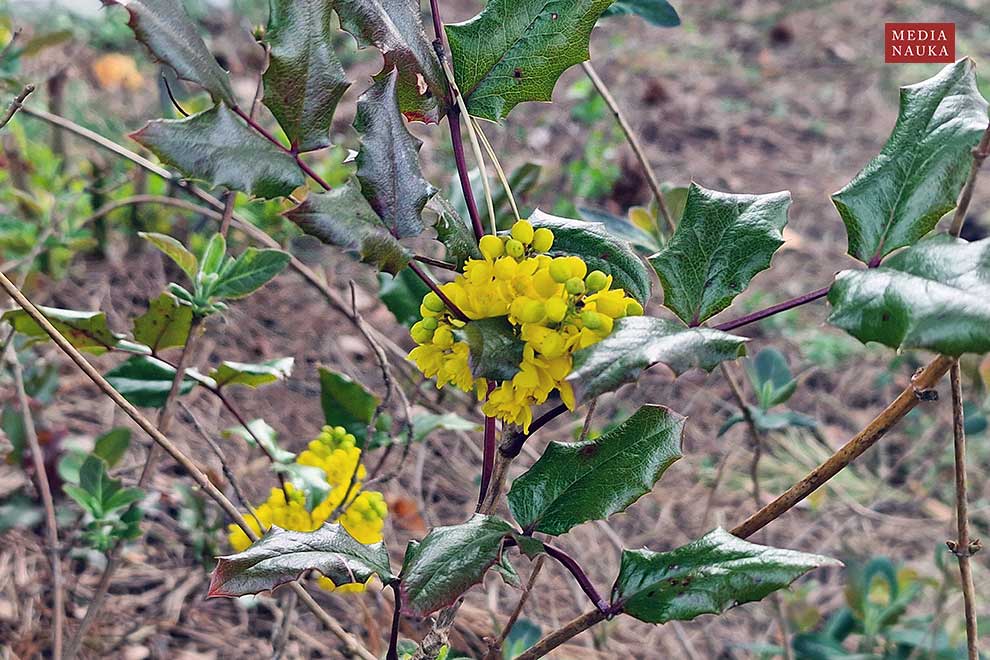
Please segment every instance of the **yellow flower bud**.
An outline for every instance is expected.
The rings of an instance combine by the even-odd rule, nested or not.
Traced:
[[[442,312],[445,306],[442,300],[436,293],[431,291],[423,298],[423,305],[432,312]]]
[[[588,274],[585,281],[588,291],[594,293],[603,290],[607,284],[607,276],[601,270],[595,270]]]
[[[571,268],[566,257],[558,257],[553,259],[549,267],[549,272],[552,278],[557,282],[562,284],[571,278]]]
[[[535,251],[540,253],[544,253],[550,250],[553,244],[554,236],[551,230],[547,228],[540,228],[535,230],[532,241],[532,246]]]
[[[432,339],[434,332],[423,325],[422,320],[413,325],[410,331],[410,335],[417,344],[422,344],[429,343]]]
[[[529,299],[521,308],[521,312],[518,318],[524,323],[539,323],[545,316],[544,304],[538,301]]]
[[[513,239],[509,239],[505,245],[505,250],[508,255],[517,259],[523,257],[525,250],[524,245],[519,240]]]
[[[585,291],[585,284],[583,280],[577,277],[571,277],[565,283],[565,290],[572,295],[582,295]]]
[[[428,317],[423,319],[418,323],[427,329],[431,331],[436,330],[439,324],[436,318],[432,317]]]
[[[603,337],[609,335],[612,331],[614,322],[613,319],[607,316],[601,316],[601,323],[600,327],[595,331]]]
[[[480,239],[479,246],[482,255],[488,260],[493,261],[504,254],[504,245],[502,241],[499,237],[490,234],[484,236]]]
[[[511,234],[513,238],[525,245],[527,245],[531,243],[534,237],[534,230],[532,225],[526,220],[519,220],[511,227]]]
[[[561,298],[554,297],[547,300],[544,306],[547,319],[553,323],[560,323],[565,317],[567,315],[568,307],[567,303]]]
[[[576,256],[567,256],[565,259],[570,271],[570,277],[576,277],[583,280],[587,272],[587,266],[581,258]]]
[[[644,314],[644,308],[638,301],[634,300],[629,300],[626,307],[626,316],[638,316]]]
[[[599,329],[603,323],[604,316],[596,312],[588,310],[581,313],[581,318],[582,324],[587,328],[591,330]]]
[[[433,343],[440,348],[450,348],[453,344],[454,338],[452,332],[446,327],[439,327],[433,334]]]

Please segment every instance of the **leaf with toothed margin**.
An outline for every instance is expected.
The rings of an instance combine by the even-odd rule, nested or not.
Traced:
[[[454,208],[449,201],[440,195],[435,195],[427,206],[438,216],[434,227],[437,234],[437,240],[445,246],[447,259],[456,265],[458,271],[462,271],[465,263],[468,259],[483,259],[482,255],[472,229]]]
[[[581,442],[551,442],[541,457],[526,473],[515,479],[508,495],[509,507],[515,519],[524,529],[558,536],[585,522],[606,519],[611,515],[622,511],[651,490],[669,466],[682,457],[681,446],[685,418],[662,406],[646,404],[621,424],[598,438]]]
[[[433,528],[420,543],[412,542],[408,545],[401,575],[402,613],[411,616],[425,616],[452,603],[472,586],[480,582],[486,573],[500,558],[504,541],[514,530],[510,524],[499,518],[482,514],[476,514],[463,524]]]
[[[893,130],[879,155],[869,162],[849,184],[831,196],[848,230],[848,254],[866,263],[875,262],[895,249],[912,244],[931,231],[942,216],[955,207],[957,198],[971,168],[970,152],[977,144],[988,123],[987,104],[978,89],[972,60],[965,58],[944,68],[933,77],[916,84],[901,88],[899,115]]]
[[[710,371],[722,361],[735,359],[745,354],[745,338],[708,328],[689,328],[673,321],[646,316],[623,317],[615,322],[613,332],[603,340],[574,354],[573,370],[566,380],[572,384],[577,401],[588,401],[603,393],[614,390],[623,384],[636,380],[644,370],[658,363],[666,364],[676,375],[695,367]]]
[[[383,55],[384,65],[382,71],[374,77],[377,81],[389,75],[394,68],[398,71],[397,93],[400,110],[409,120],[436,124],[446,111],[447,86],[441,65],[423,27],[419,3],[408,0],[336,0],[335,7],[343,29],[353,35],[361,48],[375,45]]]
[[[500,121],[519,103],[527,101],[550,101],[557,80],[566,69],[590,58],[589,43],[591,31],[602,12],[612,4],[612,0],[490,0],[482,12],[466,22],[446,26],[456,82],[471,115],[493,121]]]
[[[612,589],[612,606],[624,613],[645,622],[658,624],[676,620],[691,620],[703,614],[719,614],[741,604],[760,600],[775,591],[786,587],[797,578],[815,568],[843,566],[839,561],[823,556],[758,545],[740,539],[718,527],[698,540],[671,551],[659,553],[645,550],[623,550],[619,575]]]
[[[356,158],[357,168],[356,177],[360,181],[362,193],[392,235],[398,238],[417,236],[425,230],[421,214],[428,200],[436,193],[436,189],[423,178],[418,159],[422,143],[409,132],[399,111],[396,90],[398,74],[395,69],[379,80],[358,99],[354,127],[361,135],[361,144]]]
[[[353,178],[343,185],[324,193],[312,194],[298,206],[286,212],[285,216],[300,227],[303,231],[316,237],[326,243],[357,251],[362,261],[373,265],[380,270],[394,274],[406,266],[412,257],[412,253],[391,235],[381,219],[363,196]]]
[[[218,558],[218,563],[212,574],[208,597],[235,597],[272,590],[281,585],[298,580],[305,571],[315,570],[339,587],[348,584],[363,584],[376,575],[385,583],[394,581],[385,544],[381,542],[370,545],[361,544],[350,535],[343,526],[335,523],[327,523],[313,532],[290,531],[274,526],[259,540],[242,552]]]
[[[512,325],[508,322],[507,317],[494,317],[467,322],[461,330],[456,331],[458,335],[462,335],[469,347],[469,364],[473,378],[483,378],[494,381],[503,380],[511,380],[520,370],[525,344],[519,339]]]
[[[173,68],[180,78],[199,84],[210,93],[213,98],[235,106],[236,101],[227,72],[222,69],[199,35],[194,24],[183,8],[180,0],[101,0],[105,6],[116,5],[124,7],[130,14],[129,24],[138,40],[145,44],[155,57]]]
[[[163,162],[178,169],[184,176],[263,198],[286,197],[306,182],[293,158],[247,126],[234,112],[224,105],[220,104],[206,111],[179,120],[153,120],[130,136],[154,153]]]
[[[97,355],[101,355],[111,348],[116,347],[123,337],[112,331],[109,327],[105,313],[98,311],[81,311],[39,306],[38,308],[62,336],[66,338],[72,346],[82,351]],[[28,337],[31,342],[41,342],[50,340],[50,336],[34,319],[21,309],[14,309],[4,313],[1,319],[10,323],[14,330]]]

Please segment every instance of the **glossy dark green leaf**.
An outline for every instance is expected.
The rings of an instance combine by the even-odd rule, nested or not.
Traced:
[[[320,367],[319,372],[321,395],[321,403],[327,426],[341,426],[360,440],[366,439],[367,427],[380,401],[360,383],[343,374]]]
[[[498,517],[476,514],[463,524],[433,528],[420,543],[409,543],[403,565],[401,585],[403,614],[410,616],[425,616],[452,603],[473,585],[480,582],[489,568],[499,560],[504,539],[514,530],[511,525]]]
[[[669,552],[658,553],[647,550],[623,550],[620,571],[612,592],[612,604],[621,606],[622,612],[649,623],[662,623],[674,620],[691,620],[703,614],[718,614],[744,603],[760,600],[772,592],[785,587],[802,575],[813,569],[825,566],[841,566],[840,562],[823,556],[757,545],[744,541],[719,528],[691,543]]]
[[[297,455],[292,452],[281,448],[277,441],[277,431],[262,419],[255,419],[248,422],[246,426],[237,426],[229,428],[223,431],[224,437],[238,437],[244,440],[250,446],[261,446],[272,459],[278,464],[287,464],[292,462]],[[326,477],[322,470],[316,468],[323,474],[322,479],[324,489],[326,489]]]
[[[333,581],[336,586],[365,583],[375,574],[385,583],[395,579],[391,572],[387,550],[384,543],[365,545],[358,542],[340,524],[327,523],[313,532],[290,531],[274,526],[258,541],[242,552],[219,558],[211,579],[208,597],[235,597],[272,590],[281,585],[296,580],[308,570],[314,570]]]
[[[109,329],[105,313],[97,311],[79,311],[39,306],[38,308],[58,331],[77,349],[99,356],[119,344],[122,337]],[[51,339],[46,331],[25,312],[19,308],[4,313],[0,320],[9,322],[16,331],[28,337],[31,342],[42,342]]]
[[[430,203],[430,209],[438,215],[434,227],[437,233],[437,239],[446,247],[446,259],[456,265],[459,270],[463,270],[464,263],[469,259],[478,259],[482,258],[478,244],[472,229],[464,218],[456,211],[448,200],[438,195],[433,198]]]
[[[114,428],[96,439],[93,451],[94,455],[104,460],[109,467],[114,467],[120,460],[126,452],[130,445],[131,432],[128,428]]]
[[[589,222],[601,223],[613,235],[650,254],[657,252],[661,246],[658,239],[634,224],[626,217],[618,216],[600,209],[588,207],[578,207],[578,212],[581,218]]]
[[[953,356],[990,351],[990,238],[971,243],[945,235],[937,235],[926,239],[886,260],[881,268],[842,271],[838,274],[829,294],[829,301],[833,308],[828,320],[863,342],[875,341],[896,349],[921,348]]]
[[[232,105],[237,105],[228,75],[220,66],[199,35],[195,25],[185,11],[180,0],[102,0],[104,5],[119,5],[127,9],[130,15],[129,24],[138,39],[145,44],[155,57],[171,66],[181,78],[198,84],[211,93],[214,99]]]
[[[362,261],[373,265],[380,270],[395,274],[407,265],[412,256],[411,252],[389,233],[388,229],[364,197],[353,179],[343,185],[325,193],[312,194],[302,203],[284,214],[305,232],[314,236],[326,243],[347,249],[357,250]]]
[[[234,112],[221,104],[203,112],[179,120],[154,120],[130,136],[154,153],[163,162],[178,169],[184,176],[263,198],[285,197],[305,182],[302,173],[292,157],[249,128]]]
[[[664,291],[664,305],[671,309],[686,323],[697,325],[729,306],[736,295],[745,290],[753,276],[769,266],[773,254],[783,243],[782,230],[787,221],[787,211],[792,199],[788,192],[759,195],[743,195],[718,192],[691,184],[684,212],[673,236],[662,250],[649,260],[658,274]]]
[[[356,174],[363,194],[391,234],[398,239],[420,235],[424,230],[422,212],[427,202],[437,190],[423,178],[418,158],[422,142],[409,133],[399,109],[396,91],[398,72],[393,70],[375,83],[358,100],[354,126],[361,135],[361,144],[356,158],[357,170]]]
[[[940,217],[955,207],[957,197],[968,175],[972,160],[970,155],[988,124],[987,105],[977,88],[974,61],[965,58],[944,68],[935,76],[919,83],[901,88],[899,117],[881,153],[868,163],[853,180],[831,197],[847,228],[849,254],[865,263],[878,260],[895,249],[912,244],[933,229]]]
[[[590,58],[589,38],[596,21],[613,0],[490,0],[480,14],[465,22],[446,26],[457,84],[472,115],[494,121],[502,119],[521,101],[550,101],[557,80],[567,68]]]
[[[567,379],[572,385],[578,401],[588,401],[603,393],[614,390],[623,384],[636,380],[642,371],[661,362],[678,374],[695,367],[710,371],[722,361],[735,359],[745,354],[745,343],[747,339],[716,330],[704,328],[687,328],[675,322],[648,316],[624,317],[616,321],[612,334],[596,344],[575,353],[572,372]]]
[[[334,50],[331,20],[332,3],[309,0],[269,0],[270,11],[266,39],[271,48],[269,66],[264,75],[265,104],[272,112],[294,147],[302,151],[309,151],[330,146],[329,132],[336,106],[350,84]]]
[[[153,245],[177,264],[189,278],[191,282],[195,278],[199,267],[198,258],[191,252],[178,240],[168,235],[152,232],[139,232],[139,236]]]
[[[106,380],[126,399],[135,406],[156,408],[163,407],[176,374],[174,367],[152,356],[135,355],[112,369],[105,374]],[[187,371],[180,389],[180,394],[187,394],[200,382],[194,378]]]
[[[514,327],[508,322],[507,317],[496,317],[468,322],[460,332],[467,342],[470,350],[469,365],[474,378],[485,378],[491,380],[509,380],[520,371],[518,366],[522,363],[524,344],[516,335]]]
[[[651,490],[669,466],[681,457],[681,444],[685,418],[662,406],[645,405],[620,425],[596,439],[569,443],[551,442],[539,460],[525,473],[514,481],[508,496],[509,507],[516,520],[524,529],[554,535],[564,534],[575,526],[591,520],[602,520],[625,509]]]
[[[397,93],[401,112],[410,120],[437,123],[446,110],[446,86],[443,72],[431,43],[424,32],[419,4],[405,0],[337,0],[335,4],[342,28],[353,35],[361,47],[373,45],[381,51],[384,59],[383,71],[375,77],[380,80],[394,69],[398,71]]]
[[[293,357],[285,357],[258,363],[243,363],[231,361],[224,361],[207,375],[216,381],[217,388],[231,385],[240,385],[253,388],[283,380],[290,377],[294,361]]]
[[[219,279],[213,288],[213,296],[225,299],[239,299],[249,295],[266,284],[284,270],[291,260],[291,254],[277,249],[261,249],[250,247],[235,259],[228,261],[219,274]]]
[[[779,351],[773,348],[762,348],[753,359],[746,361],[746,370],[754,390],[763,409],[767,409],[787,401],[796,390],[797,384],[791,373],[785,356]]]
[[[549,254],[553,256],[572,254],[581,257],[586,263],[589,270],[600,270],[613,277],[613,288],[621,288],[629,295],[645,305],[650,296],[651,280],[647,267],[626,241],[613,235],[600,223],[575,220],[550,215],[537,209],[529,219],[535,228],[546,227],[554,232],[554,244]]]
[[[184,346],[189,336],[193,315],[191,306],[180,304],[175,297],[167,293],[162,293],[159,297],[151,301],[147,311],[133,320],[133,335],[135,340],[151,349],[154,354],[167,348]]]
[[[603,14],[603,16],[637,15],[655,26],[664,27],[675,27],[681,24],[680,18],[673,6],[665,0],[617,0]]]

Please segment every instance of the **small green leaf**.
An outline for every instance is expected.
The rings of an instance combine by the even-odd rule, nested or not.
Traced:
[[[465,22],[446,26],[456,80],[471,115],[493,121],[500,121],[521,101],[550,101],[555,84],[562,73],[571,66],[589,59],[589,38],[596,21],[613,0],[490,0],[480,14]]]
[[[535,228],[546,227],[554,232],[554,241],[550,256],[573,255],[581,257],[586,263],[589,271],[600,270],[613,277],[613,288],[621,288],[629,295],[645,305],[650,296],[651,282],[649,272],[643,262],[625,241],[609,233],[605,226],[596,222],[587,222],[553,216],[536,209],[529,219]]]
[[[184,346],[188,338],[192,323],[193,311],[190,306],[182,304],[173,296],[163,292],[159,297],[150,302],[148,311],[133,320],[133,331],[134,339],[149,348],[155,354],[167,348]]]
[[[433,528],[420,543],[411,542],[407,549],[401,575],[402,611],[407,616],[425,616],[452,603],[473,585],[479,583],[487,572],[500,558],[504,538],[514,530],[508,523],[494,516],[476,514],[463,524]]]
[[[863,342],[876,341],[895,349],[927,349],[952,356],[990,351],[990,238],[970,243],[947,235],[935,235],[887,259],[882,267],[865,270],[843,271],[838,274],[829,294],[829,301],[833,308],[829,321]]]
[[[484,378],[492,380],[509,380],[519,372],[523,357],[524,343],[516,335],[514,327],[508,322],[507,317],[495,317],[468,322],[458,334],[462,333],[468,344],[470,350],[469,365],[474,378]]]
[[[391,572],[387,550],[383,542],[365,546],[355,540],[340,524],[327,523],[313,532],[290,531],[274,526],[258,541],[242,552],[219,558],[211,579],[208,597],[235,597],[272,590],[281,585],[296,580],[308,570],[316,570],[339,586],[350,584],[363,584],[376,574],[386,583],[396,579]]]
[[[745,354],[745,343],[747,339],[716,330],[704,328],[687,328],[675,322],[647,316],[624,317],[616,321],[612,334],[596,344],[575,353],[572,372],[566,379],[574,386],[575,395],[579,401],[588,401],[603,393],[617,389],[622,384],[636,380],[642,371],[657,363],[665,363],[676,375],[695,367],[710,371],[722,361],[735,359]]]
[[[199,268],[196,256],[191,252],[178,240],[165,234],[150,232],[139,232],[139,236],[153,245],[176,263],[185,273],[191,281],[195,280]]]
[[[528,619],[522,618],[516,621],[509,632],[502,646],[502,656],[504,660],[512,660],[523,653],[537,642],[542,636],[542,629]]]
[[[459,271],[463,269],[464,263],[469,259],[481,259],[482,256],[472,229],[453,207],[450,202],[441,195],[436,195],[429,204],[429,208],[438,215],[434,227],[437,234],[437,239],[445,246],[447,260],[455,264]]]
[[[224,105],[219,105],[205,111],[179,120],[154,120],[130,136],[155,154],[163,162],[178,169],[184,176],[263,198],[286,197],[305,183],[302,173],[291,156],[248,127],[236,114]]]
[[[423,298],[430,290],[422,280],[410,269],[404,269],[395,275],[379,273],[379,298],[394,315],[398,323],[410,327],[422,318],[419,309]]]
[[[272,112],[294,147],[302,151],[309,151],[330,146],[329,131],[337,104],[350,84],[334,49],[331,19],[332,3],[307,0],[271,0],[266,39],[271,48],[269,65],[264,75],[265,104]]]
[[[766,410],[774,406],[785,402],[792,396],[798,384],[791,374],[786,358],[781,352],[773,348],[765,348],[760,350],[754,358],[746,361],[746,369],[754,390],[759,398],[761,407]]]
[[[418,158],[422,143],[409,132],[399,111],[396,90],[398,74],[394,69],[367,90],[358,101],[354,127],[361,135],[361,145],[356,156],[357,178],[360,182],[362,193],[392,236],[400,239],[420,235],[424,230],[422,211],[429,199],[437,192],[423,177]]]
[[[360,446],[366,439],[368,425],[380,400],[362,385],[345,375],[320,366],[319,371],[321,394],[321,403],[327,426],[341,426],[358,439]]]
[[[79,487],[90,496],[93,502],[102,504],[107,496],[114,491],[107,469],[106,463],[98,456],[91,454],[84,461],[79,473]]]
[[[262,446],[275,462],[283,464],[291,463],[296,457],[295,453],[282,449],[278,444],[276,431],[262,419],[256,419],[248,422],[247,427],[237,426],[226,429],[223,433],[224,437],[238,436],[251,446]],[[323,481],[325,482],[325,475]]]
[[[120,460],[126,452],[130,445],[131,433],[129,429],[125,428],[115,428],[96,439],[93,454],[104,460],[109,467],[114,467]]]
[[[130,358],[112,369],[105,374],[106,380],[126,399],[135,406],[157,408],[164,406],[166,400],[176,374],[175,368],[159,359],[149,356],[138,355]],[[187,394],[200,382],[187,371],[180,389],[180,394]]]
[[[55,328],[74,348],[96,355],[100,355],[117,346],[122,336],[111,331],[108,325],[105,313],[97,311],[79,311],[40,306],[38,308]],[[28,337],[32,343],[48,341],[50,338],[46,331],[22,309],[14,309],[4,313],[0,320],[9,322],[16,331]]]
[[[197,83],[209,92],[215,100],[220,100],[230,105],[235,105],[236,101],[228,75],[220,66],[199,35],[195,26],[183,8],[180,0],[102,0],[104,5],[117,4],[127,9],[130,15],[129,25],[133,30],[138,40],[145,44],[156,58],[170,65],[182,79]]]
[[[935,76],[919,83],[901,88],[899,116],[893,130],[879,155],[869,162],[851,182],[831,197],[847,228],[850,255],[864,262],[876,262],[895,249],[912,244],[932,230],[943,215],[955,207],[957,198],[970,170],[972,159],[970,155],[988,124],[987,103],[978,90],[972,60],[965,58],[944,68]]]
[[[343,185],[325,193],[311,194],[304,202],[284,214],[305,232],[318,238],[323,242],[347,249],[357,250],[362,261],[373,265],[380,270],[394,274],[406,266],[413,254],[391,235],[381,219],[363,196],[353,179]]]
[[[218,232],[212,235],[203,250],[198,273],[200,277],[213,274],[219,274],[224,265],[227,249],[226,239],[222,233]]]
[[[327,499],[331,489],[327,479],[327,473],[321,468],[297,463],[290,460],[276,463],[272,466],[274,472],[285,475],[290,483],[297,489],[305,494],[307,510],[312,510]],[[280,459],[290,452],[284,452],[275,454]]]
[[[263,286],[283,271],[291,260],[291,254],[277,249],[258,249],[250,246],[239,256],[225,265],[213,290],[213,296],[225,299],[239,299],[247,296]]]
[[[819,423],[813,418],[785,408],[778,412],[768,412],[756,406],[746,405],[748,410],[758,430],[768,433],[779,431],[788,428],[802,428],[817,429]],[[736,413],[726,420],[717,432],[717,437],[724,435],[727,431],[737,424],[745,421],[745,417],[740,413]]]
[[[769,267],[773,253],[783,244],[782,230],[787,221],[787,211],[792,199],[788,192],[759,195],[742,195],[712,191],[692,183],[683,215],[671,240],[660,252],[649,259],[658,274],[664,291],[664,305],[671,309],[686,323],[696,326],[729,306],[736,295],[744,291],[754,275]]]
[[[413,428],[414,440],[418,442],[423,441],[431,433],[436,430],[449,430],[472,431],[478,428],[479,424],[463,418],[455,413],[436,414],[424,413],[414,417],[412,422]]]
[[[681,457],[681,444],[685,418],[662,406],[645,405],[622,424],[596,439],[571,443],[551,442],[539,460],[525,473],[514,481],[508,496],[509,507],[517,522],[526,530],[560,536],[583,522],[603,519],[622,511],[651,490],[669,466]]]
[[[208,375],[216,381],[216,387],[221,388],[228,385],[240,385],[252,388],[286,379],[291,375],[294,358],[287,357],[254,364],[236,362],[232,361],[224,361],[215,369],[211,371]]]
[[[660,27],[675,27],[680,25],[681,21],[679,16],[673,6],[665,0],[618,0],[602,13],[602,17],[628,15],[637,15],[653,25]]]
[[[720,528],[691,543],[669,552],[658,553],[647,550],[623,550],[620,571],[612,592],[612,605],[622,607],[621,611],[648,623],[663,623],[674,620],[691,620],[702,614],[718,614],[744,603],[760,600],[772,592],[785,587],[802,575],[813,569],[825,566],[841,566],[841,562],[822,556],[757,545],[741,540]]]

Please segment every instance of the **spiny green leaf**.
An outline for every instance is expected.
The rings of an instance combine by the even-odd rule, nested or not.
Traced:
[[[375,46],[382,52],[384,60],[383,70],[375,77],[379,81],[395,68],[398,72],[397,90],[400,110],[409,120],[436,123],[445,114],[447,93],[443,71],[423,28],[419,4],[402,0],[337,0],[335,4],[342,28],[354,36],[360,47]]]
[[[130,445],[131,435],[131,431],[126,428],[115,428],[100,436],[95,442],[93,454],[106,462],[108,466],[112,468],[116,465],[126,452]]]
[[[327,425],[343,427],[360,441],[365,441],[367,433],[367,427],[380,400],[358,382],[343,374],[320,367],[319,372],[321,395],[321,404]]]
[[[242,385],[252,388],[286,379],[290,376],[294,361],[293,357],[285,357],[258,363],[243,363],[231,361],[223,361],[220,366],[211,371],[208,375],[215,380],[218,388],[230,385]]]
[[[841,562],[822,556],[757,545],[741,540],[719,527],[698,540],[669,552],[658,553],[647,550],[623,550],[620,571],[612,592],[612,606],[621,605],[622,612],[649,623],[662,623],[674,620],[691,620],[702,614],[718,614],[744,603],[760,600],[772,592],[785,587],[809,570],[825,566],[841,566]]]
[[[864,262],[876,261],[897,248],[910,245],[932,230],[941,216],[953,209],[971,166],[970,152],[988,125],[987,103],[977,89],[974,61],[966,58],[944,68],[935,76],[919,83],[901,88],[899,116],[892,132],[880,154],[870,161],[850,183],[831,197],[847,228],[850,255]]]
[[[514,328],[505,317],[495,317],[468,322],[461,331],[468,344],[470,351],[469,363],[472,374],[475,378],[485,378],[491,380],[509,380],[519,372],[523,357],[524,343],[516,335]]]
[[[164,234],[152,232],[139,232],[139,236],[146,240],[171,259],[182,269],[192,282],[195,279],[199,266],[196,256],[186,248],[183,244],[173,237]]]
[[[603,17],[625,15],[637,15],[655,26],[664,27],[675,27],[681,24],[680,18],[673,6],[665,0],[618,0],[603,12]]]
[[[302,151],[309,151],[330,146],[329,132],[336,106],[350,84],[334,50],[331,20],[332,3],[307,0],[270,0],[270,14],[265,37],[271,48],[269,65],[264,75],[265,104],[272,112],[294,147]]]
[[[145,44],[156,58],[170,65],[181,78],[198,84],[208,91],[215,99],[234,106],[236,101],[228,75],[219,65],[199,35],[195,26],[183,8],[180,0],[102,0],[104,5],[119,5],[127,9],[130,15],[129,25],[133,30],[138,40]]]
[[[571,443],[551,442],[539,460],[525,473],[514,481],[508,496],[509,507],[517,522],[525,529],[558,536],[583,522],[608,518],[612,514],[623,511],[639,498],[650,491],[669,466],[681,457],[681,443],[685,418],[662,406],[646,405],[620,425],[597,439]]]
[[[77,349],[96,355],[101,355],[118,344],[123,337],[111,331],[108,325],[105,313],[97,311],[79,311],[41,306],[37,307],[55,328]],[[0,319],[9,322],[17,332],[26,335],[32,342],[42,342],[50,339],[49,335],[34,319],[21,309],[6,311]]]
[[[357,168],[356,176],[360,182],[362,193],[394,238],[405,238],[419,235],[423,232],[422,209],[437,190],[424,179],[419,165],[418,156],[422,143],[409,132],[399,111],[396,90],[398,72],[393,70],[373,84],[358,100],[354,127],[361,135],[361,144],[356,158]]]
[[[302,173],[292,157],[249,128],[234,112],[222,104],[203,112],[179,120],[154,120],[130,136],[149,149],[165,163],[176,168],[186,177],[205,181],[212,186],[222,186],[263,198],[285,197],[305,183]]]
[[[289,531],[274,526],[258,541],[242,552],[219,558],[211,579],[208,597],[235,597],[272,590],[281,585],[296,580],[307,570],[316,570],[339,586],[350,584],[362,584],[377,574],[385,583],[395,579],[391,572],[387,550],[383,542],[365,546],[356,540],[339,524],[326,523],[314,532]]]
[[[489,568],[499,560],[504,538],[513,531],[512,526],[498,517],[476,514],[463,524],[433,528],[420,543],[411,543],[407,549],[402,572],[401,588],[403,613],[410,616],[425,616],[452,603],[473,585],[480,582]]]
[[[437,239],[446,247],[446,258],[456,266],[459,270],[463,270],[464,263],[469,259],[481,259],[482,255],[472,229],[453,207],[450,202],[441,195],[436,195],[429,203],[429,208],[438,216],[434,227],[437,234]]]
[[[730,305],[735,296],[744,291],[752,277],[769,266],[773,254],[783,243],[782,230],[787,221],[787,211],[792,199],[788,192],[759,195],[742,195],[712,191],[692,183],[683,215],[671,240],[660,252],[649,259],[658,274],[664,290],[664,305],[671,309],[686,323],[697,325]]]
[[[133,331],[134,339],[149,348],[155,353],[168,348],[184,346],[188,338],[192,323],[193,311],[190,306],[181,304],[175,297],[167,293],[163,293],[158,297],[150,302],[148,311],[133,320]]]
[[[105,374],[106,380],[126,399],[135,406],[156,408],[163,407],[176,374],[174,367],[154,357],[141,355],[135,355],[112,369]],[[180,394],[187,394],[200,382],[187,371],[180,388]]]
[[[239,299],[249,295],[263,286],[283,271],[291,260],[291,254],[277,249],[261,249],[249,247],[241,255],[227,263],[221,271],[219,279],[213,289],[213,295],[219,298],[230,299]]]
[[[296,456],[293,452],[282,449],[278,444],[276,430],[262,419],[256,419],[248,422],[246,426],[237,426],[229,428],[223,431],[223,437],[239,437],[251,446],[261,446],[272,458],[276,463],[285,464],[292,462]],[[325,473],[323,480],[325,486]]]
[[[589,38],[596,21],[613,0],[490,0],[482,12],[466,22],[446,26],[457,84],[472,115],[493,121],[501,120],[521,101],[550,101],[556,81],[567,68],[589,58]]]
[[[391,234],[365,198],[352,179],[343,185],[325,193],[312,194],[298,206],[288,211],[285,215],[305,232],[314,236],[326,243],[349,249],[357,250],[362,261],[369,263],[381,270],[394,274],[406,266],[413,254]]]
[[[650,296],[651,281],[648,269],[626,241],[609,233],[605,226],[599,223],[574,220],[550,215],[536,209],[528,220],[537,228],[544,227],[554,231],[554,243],[549,255],[577,255],[585,261],[589,271],[600,270],[614,278],[613,288],[621,288],[629,295],[645,305]]]
[[[876,341],[896,349],[922,348],[953,356],[990,351],[990,238],[970,243],[944,234],[930,237],[891,257],[880,268],[841,271],[828,294],[833,310],[828,320],[863,342]]]
[[[745,354],[745,343],[747,339],[716,330],[704,328],[687,328],[675,322],[648,316],[624,317],[616,321],[612,334],[596,344],[575,353],[572,373],[566,378],[574,387],[575,395],[579,401],[588,401],[603,393],[617,389],[622,384],[636,380],[642,371],[657,363],[665,363],[676,375],[695,367],[709,371],[723,361],[735,359]]]

